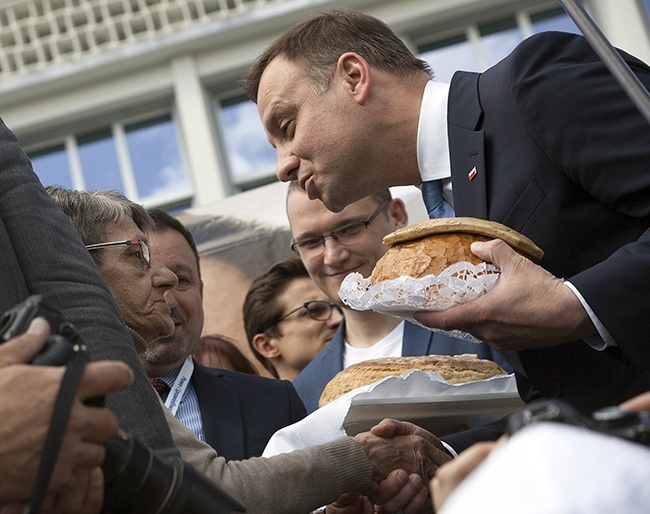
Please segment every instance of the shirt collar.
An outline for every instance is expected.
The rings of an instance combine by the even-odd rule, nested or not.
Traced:
[[[428,181],[438,179],[447,179],[451,177],[451,172],[447,126],[447,110],[449,90],[449,84],[438,83],[430,80],[425,87],[422,102],[418,129],[417,148],[417,159],[422,181]]]
[[[181,364],[180,366],[179,366],[173,370],[163,375],[156,377],[161,379],[166,383],[171,386],[174,382],[178,376],[181,370],[182,366]],[[188,356],[186,360],[193,360],[191,355],[189,356]]]

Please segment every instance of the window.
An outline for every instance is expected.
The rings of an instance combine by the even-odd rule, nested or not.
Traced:
[[[116,189],[132,200],[147,206],[188,205],[193,194],[191,183],[184,165],[174,122],[168,114],[128,124],[118,123],[92,132],[67,136],[62,144],[54,145],[29,153],[35,170],[44,185],[56,184],[68,188],[94,190]]]
[[[535,13],[520,12],[515,16],[476,26],[472,25],[465,28],[462,34],[440,40],[416,42],[419,56],[430,64],[438,81],[448,83],[456,70],[473,71],[482,71],[498,62],[509,54],[516,45],[529,35],[539,32],[553,30],[576,33],[581,32],[562,8],[555,8]]]
[[[59,185],[69,189],[73,187],[73,184],[70,172],[70,168],[65,148],[63,145],[57,145],[32,154],[31,157],[33,167],[43,185]]]
[[[523,38],[521,29],[516,23],[514,18],[512,18],[479,27],[480,40],[480,44],[486,68],[492,66],[507,56],[512,50]]]
[[[562,8],[531,15],[530,17],[533,29],[535,33],[547,31],[559,31],[580,34],[582,34],[571,18]]]
[[[148,200],[155,201],[156,198],[173,196],[180,194],[191,197],[192,191],[191,184],[183,166],[177,142],[177,136],[174,124],[170,117],[166,116],[142,123],[134,124],[125,127],[125,136],[139,198],[144,202]]]
[[[242,189],[246,189],[250,185],[259,185],[275,180],[276,151],[269,144],[259,117],[256,104],[244,97],[240,97],[221,102],[220,116],[223,129],[223,136],[227,148],[228,164],[232,183]]]
[[[434,74],[435,80],[444,83],[449,83],[455,71],[459,70],[470,71],[478,71],[480,67],[470,42],[465,36],[458,36],[453,38],[448,39],[422,47],[420,51],[419,58],[429,63]]]
[[[84,177],[84,189],[114,189],[126,192],[120,175],[120,171],[114,139],[109,128],[95,133],[80,136],[77,140],[77,146],[79,159]]]

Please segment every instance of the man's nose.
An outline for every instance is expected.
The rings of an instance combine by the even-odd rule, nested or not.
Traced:
[[[334,236],[330,234],[324,238],[323,243],[323,260],[325,264],[330,264],[338,262],[342,259],[341,254],[347,251],[346,247],[339,242]]]
[[[159,263],[154,261],[152,264],[152,268],[153,272],[152,279],[154,287],[169,289],[174,288],[178,283],[178,279],[177,275],[168,268]]]
[[[300,164],[300,160],[294,155],[292,153],[288,147],[282,147],[277,149],[276,175],[280,181],[286,182],[298,179],[298,172]]]
[[[178,307],[178,303],[176,298],[174,294],[174,290],[175,289],[171,288],[166,290],[163,294],[163,297],[170,310],[172,310]]]
[[[340,310],[336,308],[334,308],[330,317],[326,322],[329,328],[336,328],[341,322],[343,318],[343,316]]]

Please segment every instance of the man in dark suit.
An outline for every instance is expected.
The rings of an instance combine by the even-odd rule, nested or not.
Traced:
[[[450,87],[432,81],[427,64],[416,58],[386,25],[361,13],[346,11],[319,15],[292,28],[265,51],[242,82],[248,94],[255,99],[268,136],[278,152],[277,173],[281,180],[296,180],[311,198],[320,198],[330,210],[339,211],[360,198],[391,185],[423,184],[424,193],[437,184],[447,204],[453,203],[457,215],[481,217],[506,224],[528,236],[546,252],[539,266],[523,258],[499,240],[473,246],[474,254],[500,267],[500,280],[493,290],[475,301],[440,312],[420,313],[418,319],[429,326],[467,331],[501,351],[516,370],[520,393],[526,401],[541,396],[563,398],[584,412],[619,402],[650,388],[650,355],[645,340],[650,329],[649,267],[650,215],[650,128],[582,36],[553,33],[538,34],[523,42],[508,58],[482,74],[457,72]],[[650,69],[635,58],[625,56],[643,83],[650,84]],[[315,46],[320,63],[309,62]],[[434,202],[429,199],[430,216],[436,216]]]
[[[309,413],[316,410],[323,390],[329,381],[340,371],[351,364],[372,358],[439,354],[443,355],[476,354],[481,358],[494,360],[509,369],[508,364],[485,343],[475,343],[429,330],[409,322],[371,311],[355,311],[346,307],[337,296],[341,283],[349,272],[358,272],[365,277],[370,275],[377,261],[389,248],[381,243],[385,235],[407,224],[408,216],[402,199],[393,199],[389,189],[351,204],[339,213],[330,212],[319,200],[312,200],[293,182],[288,189],[287,210],[293,237],[293,247],[300,256],[312,279],[330,298],[344,309],[344,319],[328,346],[320,352],[294,380],[294,384]],[[323,234],[335,234],[336,239],[329,237],[321,239]]]
[[[305,409],[291,382],[226,370],[209,368],[199,364],[189,356],[199,342],[203,325],[202,286],[198,251],[191,233],[177,220],[162,210],[151,210],[151,214],[157,226],[148,235],[153,258],[174,272],[178,278],[178,283],[170,293],[175,301],[171,305],[171,316],[175,324],[174,331],[170,336],[148,341],[146,349],[139,357],[148,375],[164,380],[172,390],[164,400],[179,420],[195,432],[198,438],[207,442],[228,460],[241,460],[261,455],[270,437],[278,430],[305,417]],[[183,391],[174,402],[174,392]],[[187,386],[183,387],[183,379],[188,378]]]

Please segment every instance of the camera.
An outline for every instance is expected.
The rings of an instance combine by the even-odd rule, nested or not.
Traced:
[[[627,411],[614,406],[601,408],[593,412],[590,417],[582,414],[568,403],[560,400],[547,400],[541,399],[529,403],[518,412],[510,415],[508,419],[508,433],[512,434],[525,426],[542,421],[553,421],[577,426],[645,445],[650,447],[650,412]]]
[[[105,444],[106,457],[102,466],[105,478],[105,495],[103,513],[180,514],[206,513],[227,514],[246,511],[245,507],[237,500],[199,474],[190,466],[177,457],[163,460],[149,448],[122,431],[118,436]],[[41,295],[34,295],[6,312],[0,321],[0,344],[24,332],[35,317],[42,316],[50,323],[51,333],[42,350],[30,363],[36,365],[65,365],[75,351],[86,351],[85,347],[75,327],[64,319],[60,311],[49,301]],[[91,403],[102,406],[104,398],[98,398]]]

